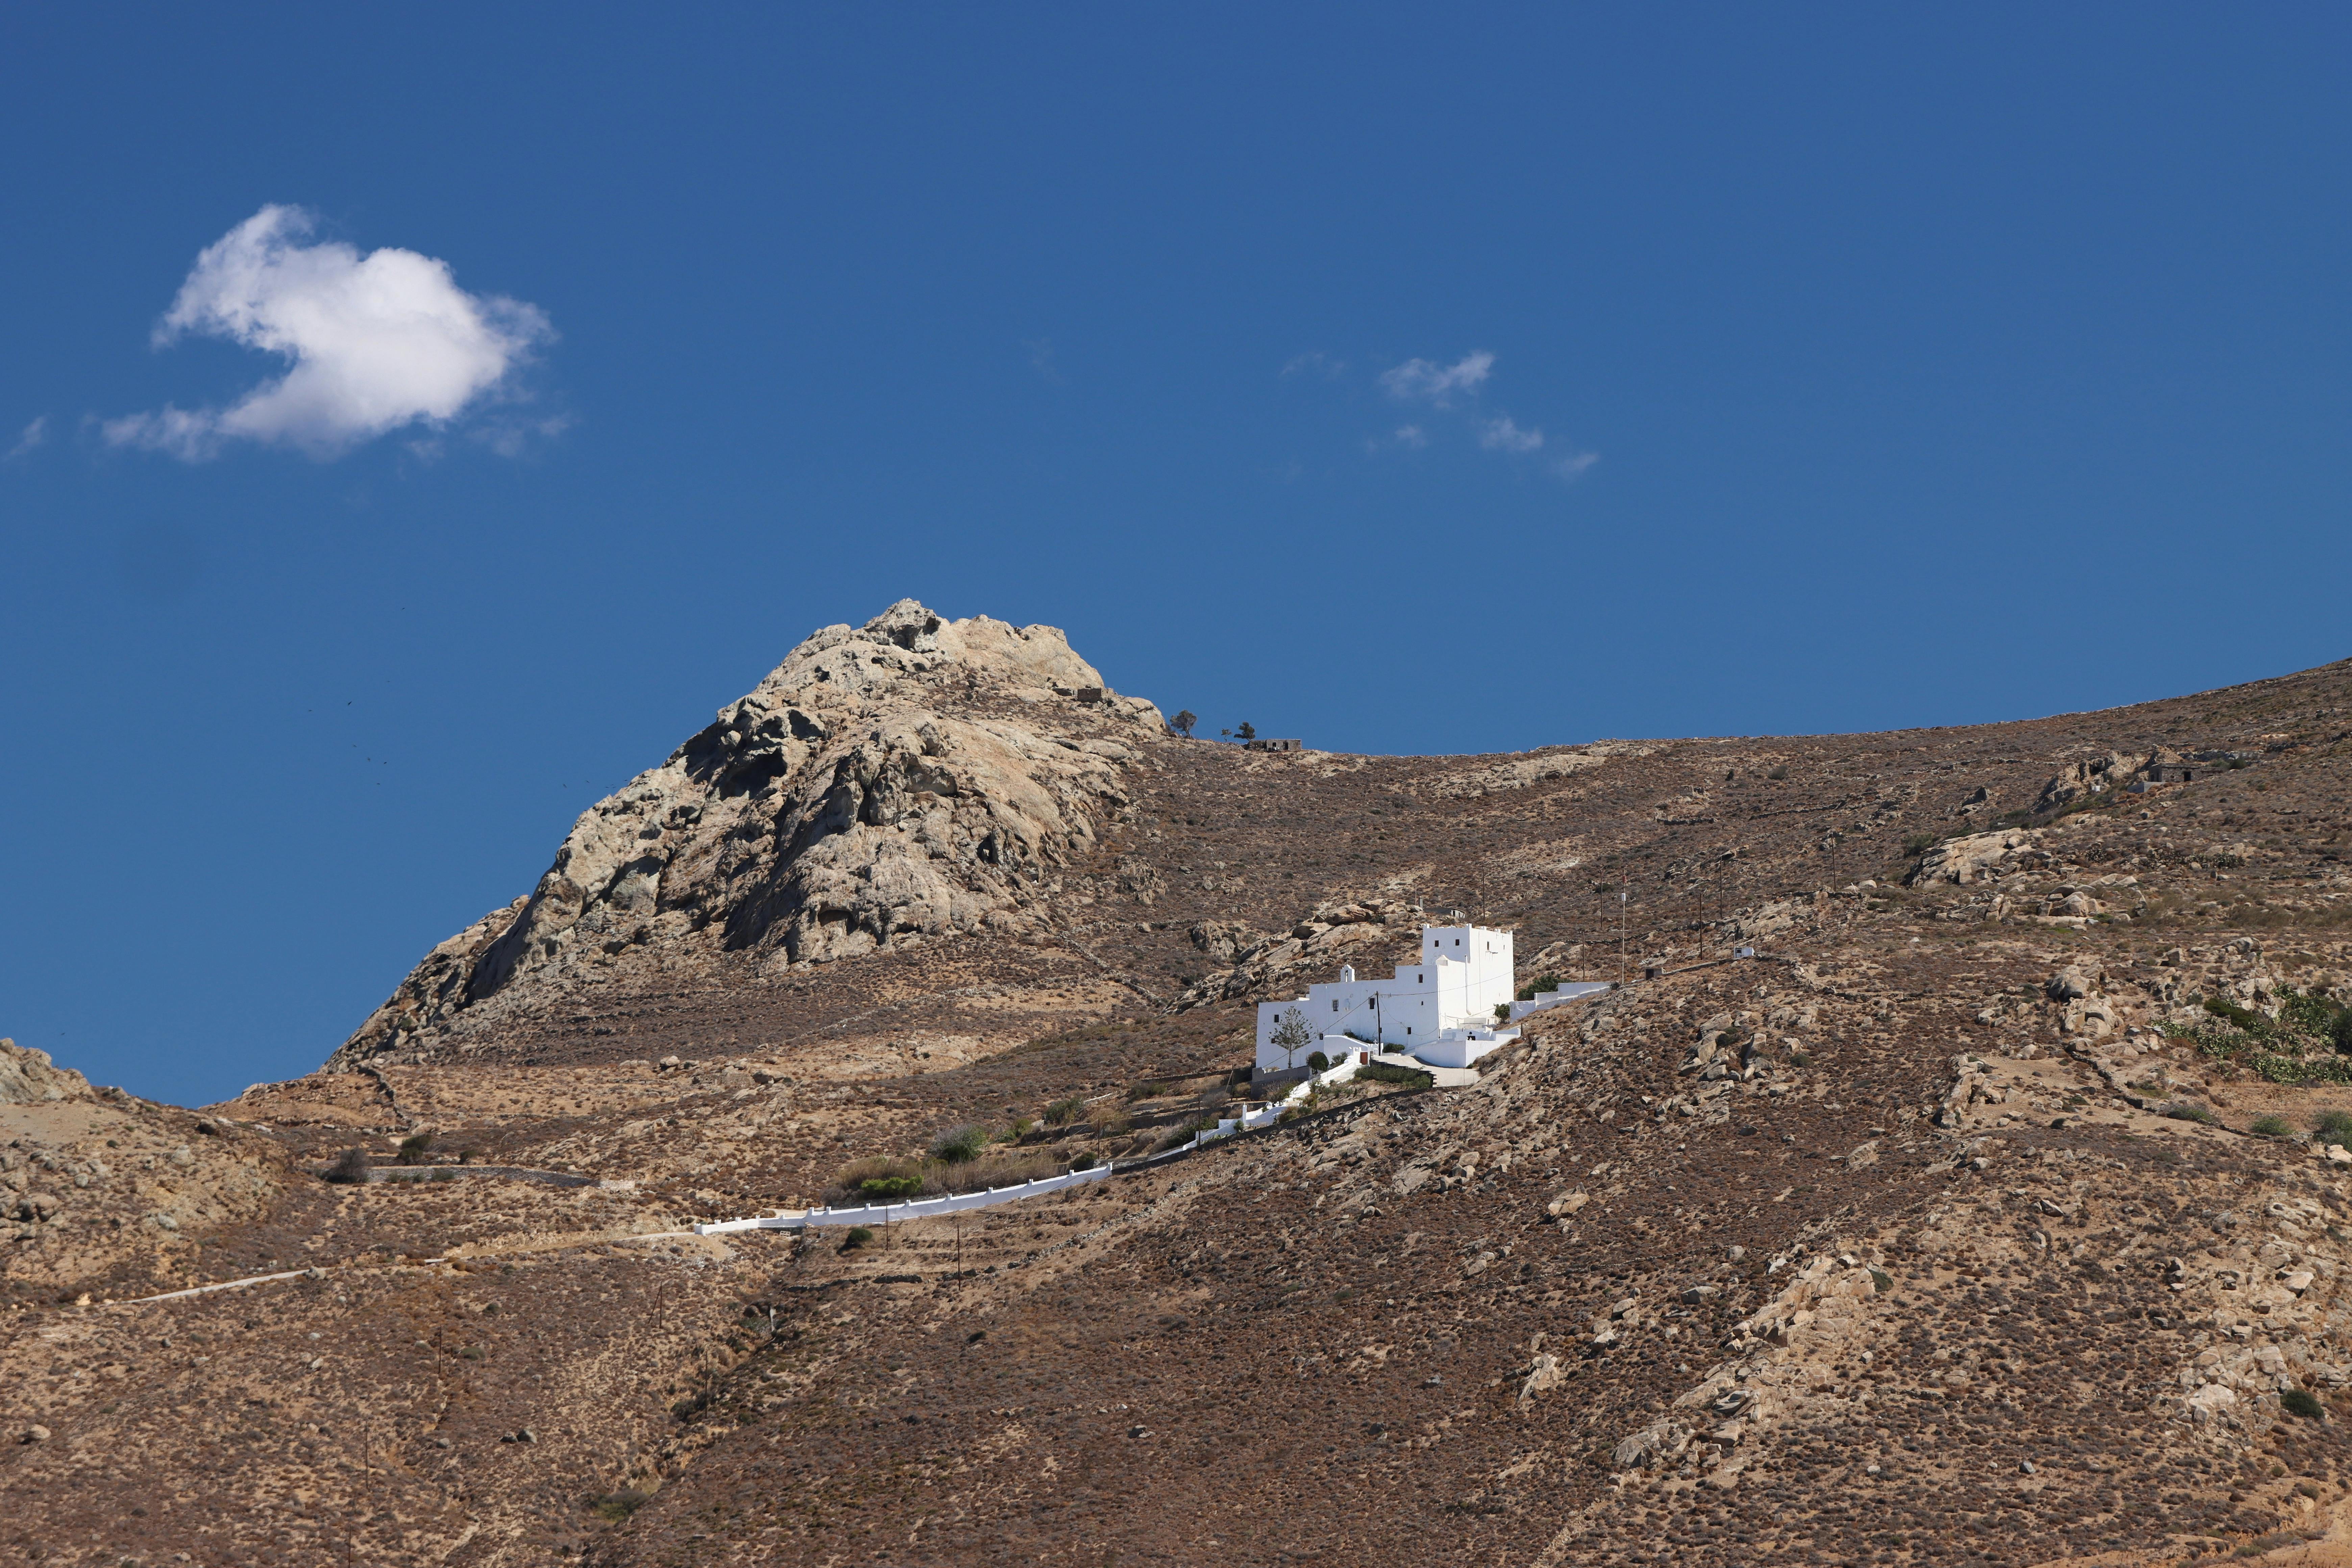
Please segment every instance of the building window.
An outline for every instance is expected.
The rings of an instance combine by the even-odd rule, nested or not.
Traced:
[[[1339,1000],[1335,998],[1332,1002],[1332,1011],[1336,1012],[1339,1011],[1340,1005]]]

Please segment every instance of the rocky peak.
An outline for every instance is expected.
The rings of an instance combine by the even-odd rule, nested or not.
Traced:
[[[13,1039],[0,1038],[0,1105],[35,1105],[54,1101],[90,1098],[93,1090],[82,1073],[56,1067],[46,1051],[16,1046]]]
[[[534,891],[439,945],[336,1055],[343,1066],[386,1053],[427,1055],[576,985],[646,966],[731,955],[765,973],[1010,922],[1027,900],[1023,889],[1099,840],[1102,825],[1129,802],[1119,775],[1166,728],[1151,702],[1117,695],[1053,626],[1018,627],[983,616],[949,622],[909,598],[863,625],[823,627],[662,763],[581,814]]]

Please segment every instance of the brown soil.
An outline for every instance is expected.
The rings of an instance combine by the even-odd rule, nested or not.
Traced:
[[[2249,1131],[2352,1108],[2352,1085],[2274,1083],[2185,1037],[2213,995],[2273,1014],[2291,992],[2352,1001],[2344,843],[2352,667],[2104,714],[1876,736],[1643,742],[1492,758],[1274,757],[1172,739],[1138,748],[1127,818],[1024,890],[1034,922],[782,969],[628,958],[603,983],[523,1006],[477,1048],[272,1085],[204,1114],[99,1094],[0,1108],[0,1212],[41,1194],[49,1206],[0,1222],[0,1557],[79,1563],[2152,1563],[2239,1552],[2329,1562],[2352,1426],[2352,1187],[2316,1144]],[[959,1122],[999,1129],[1076,1096],[1088,1119],[1024,1145],[1066,1154],[1119,1146],[1246,1058],[1254,1000],[1404,953],[1416,902],[1517,929],[1521,972],[1618,979],[1622,989],[1543,1017],[1469,1089],[1391,1093],[1048,1200],[899,1228],[848,1251],[837,1235],[677,1236],[690,1220],[808,1201],[851,1159],[912,1152]],[[2161,744],[2242,763],[2052,819],[2022,817],[2062,767]],[[1919,880],[1916,840],[2005,826],[2025,834],[1964,882]],[[418,1131],[446,1179],[332,1186],[316,1175],[347,1145],[385,1163]],[[156,1303],[132,1298],[285,1269],[297,1278]],[[469,1172],[473,1163],[590,1176],[572,1187]]]

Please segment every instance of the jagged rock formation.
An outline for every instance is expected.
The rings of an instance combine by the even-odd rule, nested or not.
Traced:
[[[1024,888],[1098,841],[1104,824],[1130,803],[1120,768],[1166,727],[1151,702],[1116,695],[1055,627],[1017,627],[982,616],[950,623],[905,599],[862,626],[833,626],[813,634],[762,681],[656,766],[582,814],[534,891],[438,945],[336,1055],[335,1065],[423,1051],[560,993],[588,972],[623,968],[650,952],[671,963],[730,955],[764,973],[982,930],[1023,926]]]
[[[89,1096],[91,1087],[82,1073],[55,1066],[47,1052],[16,1046],[13,1039],[0,1038],[0,1105],[35,1105]]]

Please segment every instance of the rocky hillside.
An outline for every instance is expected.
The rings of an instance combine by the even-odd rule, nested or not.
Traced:
[[[439,948],[321,1072],[201,1113],[150,1105],[0,1049],[0,1549],[57,1561],[703,1563],[1063,1562],[2168,1563],[2202,1559],[2323,1563],[2352,1552],[2352,665],[2109,712],[1886,735],[1620,742],[1473,759],[1259,754],[1168,735],[1150,705],[1112,695],[1050,629],[940,620],[905,603],[862,628],[822,632],[664,764],[582,817],[536,891]],[[1523,973],[1623,982],[1539,1020],[1466,1089],[1368,1082],[1278,1126],[1157,1164],[1134,1163],[1229,1110],[1256,999],[1404,955],[1423,909],[1516,927]],[[861,1180],[986,1184],[1109,1158],[1126,1169],[1053,1198],[845,1237],[692,1237],[688,1221],[815,1201]]]

